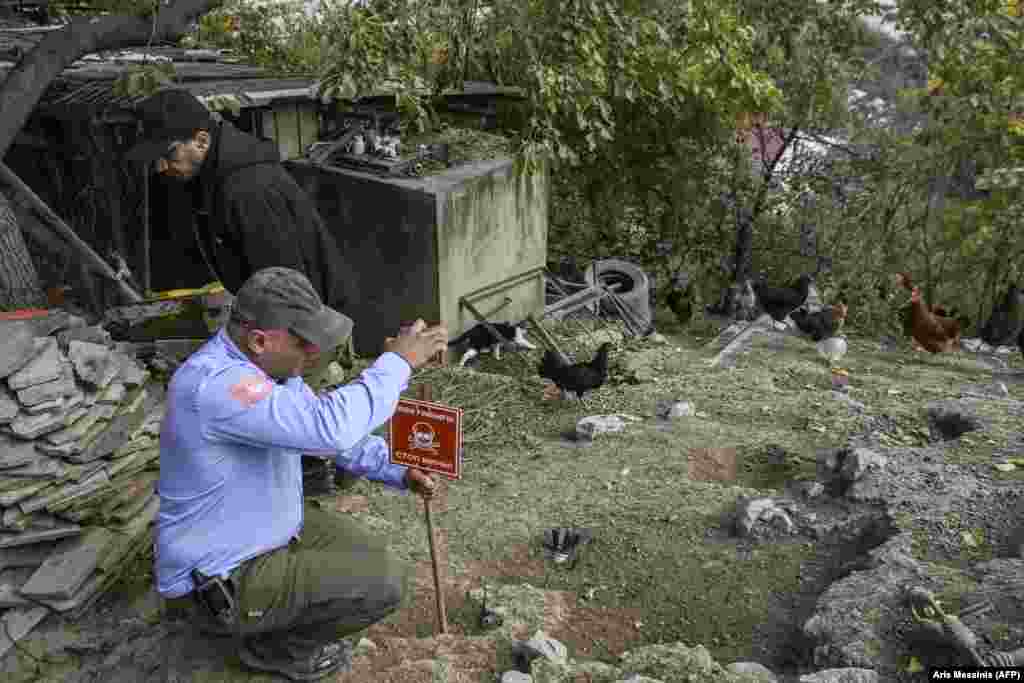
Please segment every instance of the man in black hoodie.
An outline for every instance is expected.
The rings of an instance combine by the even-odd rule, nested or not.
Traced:
[[[327,306],[344,311],[346,300],[343,274],[339,271],[340,249],[319,215],[315,206],[281,164],[276,144],[244,133],[222,119],[186,90],[164,89],[140,102],[135,110],[145,129],[141,141],[126,154],[126,159],[153,165],[156,173],[193,184],[195,191],[195,239],[208,267],[229,293],[234,293],[253,273],[266,267],[281,266],[298,270],[307,276]],[[323,363],[306,374],[306,382],[314,389],[321,389],[332,357],[349,364],[352,338],[347,339],[338,353],[322,353]]]

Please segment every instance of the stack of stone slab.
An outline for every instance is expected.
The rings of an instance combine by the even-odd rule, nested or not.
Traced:
[[[30,320],[0,320],[0,613],[27,633],[50,610],[77,616],[117,581],[123,569],[152,543],[151,525],[157,510],[158,432],[163,413],[163,386],[133,355],[119,351],[103,329],[57,310]],[[9,638],[0,634],[0,657]]]

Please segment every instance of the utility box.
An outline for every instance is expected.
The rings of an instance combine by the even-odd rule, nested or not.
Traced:
[[[478,323],[462,301],[466,301],[488,320],[518,322],[530,314],[540,314],[544,307],[543,272],[547,258],[548,174],[544,169],[531,174],[517,173],[512,158],[470,163],[424,178],[380,176],[337,166],[323,166],[299,159],[285,164],[291,174],[315,202],[322,217],[340,245],[343,268],[350,271],[347,313],[354,320],[354,348],[361,356],[381,353],[385,337],[396,335],[400,322],[420,319],[445,322],[452,338]]]

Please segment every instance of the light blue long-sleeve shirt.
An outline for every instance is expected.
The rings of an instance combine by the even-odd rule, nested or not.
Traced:
[[[412,370],[399,354],[384,353],[354,381],[318,398],[298,376],[278,385],[246,357],[222,329],[178,368],[170,382],[160,440],[159,510],[156,521],[155,567],[158,592],[166,598],[180,597],[194,590],[190,572],[195,569],[208,576],[226,574],[248,559],[283,546],[300,532],[303,520],[301,454],[329,454],[346,471],[404,491],[406,468],[390,464],[387,443],[370,433],[391,417]]]

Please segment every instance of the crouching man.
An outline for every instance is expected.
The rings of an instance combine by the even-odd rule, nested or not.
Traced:
[[[302,380],[303,370],[315,363],[320,349],[335,349],[351,332],[352,320],[324,305],[308,279],[296,270],[274,266],[254,273],[239,289],[227,324],[176,371],[170,383],[160,442],[159,512],[156,523],[156,575],[158,592],[169,601],[169,607],[188,610],[206,635],[235,635],[241,660],[252,669],[280,674],[292,680],[317,680],[350,667],[352,646],[342,638],[363,629],[396,610],[402,597],[407,572],[388,552],[385,542],[346,518],[303,503],[301,453],[331,453],[340,470],[429,498],[436,484],[427,473],[390,464],[385,441],[369,434],[391,417],[413,370],[447,347],[447,332],[443,326],[429,328],[421,321],[398,337],[387,339],[384,353],[354,381],[317,397]]]

